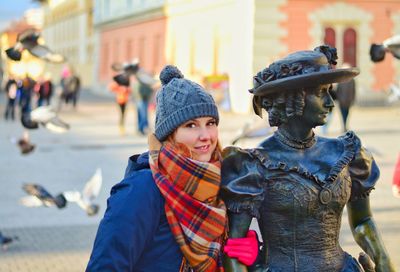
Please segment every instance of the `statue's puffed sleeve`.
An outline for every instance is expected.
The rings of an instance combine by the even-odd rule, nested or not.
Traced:
[[[350,202],[358,199],[367,197],[371,191],[374,187],[379,177],[380,173],[379,169],[371,153],[366,149],[362,147],[360,139],[354,134],[353,141],[354,141],[355,153],[354,159],[350,161],[349,165],[349,169],[352,185],[351,195]]]
[[[263,170],[258,159],[252,154],[251,150],[247,150],[234,147],[226,147],[223,152],[223,159],[221,173],[221,183],[220,196],[224,201],[229,211],[237,213],[244,212],[248,212],[253,216],[259,218],[259,210],[261,203],[264,198],[264,183]]]

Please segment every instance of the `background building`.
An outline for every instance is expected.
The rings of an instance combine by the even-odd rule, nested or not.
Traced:
[[[48,3],[43,5],[44,17],[43,36],[47,44],[52,50],[65,56],[67,60],[66,64],[70,66],[76,74],[80,77],[83,87],[90,87],[94,84],[93,69],[94,52],[93,35],[93,0],[49,0]],[[58,82],[63,64],[47,64],[46,69],[51,71],[53,79]]]
[[[112,73],[110,67],[113,62],[127,61],[133,57],[138,57],[145,68],[156,74],[164,64],[169,63],[177,65],[187,77],[202,83],[214,92],[215,97],[220,101],[229,101],[230,109],[237,112],[248,112],[251,108],[251,98],[246,91],[251,88],[253,75],[276,59],[296,50],[312,49],[318,45],[326,43],[338,47],[339,66],[346,62],[361,68],[361,74],[357,78],[358,102],[364,104],[382,102],[390,85],[398,80],[400,71],[398,62],[388,55],[382,63],[376,64],[370,61],[369,50],[371,43],[379,43],[400,31],[400,2],[395,0],[374,1],[358,0],[337,1],[319,0],[276,0],[272,1],[258,0],[213,0],[119,1],[97,0],[96,5],[96,27],[100,36],[97,73],[100,82],[110,80]]]
[[[28,10],[23,18],[12,22],[4,29],[2,31],[0,35],[0,70],[1,74],[0,87],[2,86],[2,79],[11,76],[22,79],[27,75],[34,79],[38,78],[43,74],[45,67],[45,62],[33,56],[26,50],[23,51],[20,61],[14,61],[8,58],[5,52],[7,49],[15,45],[19,33],[29,29],[33,29],[40,30],[41,22],[41,14],[40,10]]]
[[[164,50],[165,46],[166,20],[163,7],[165,0],[149,0],[145,1],[135,0],[118,1],[102,0],[95,0],[95,14],[94,21],[96,40],[96,46],[95,50],[96,54],[99,58],[95,60],[96,89],[103,89],[112,78],[113,72],[110,67],[114,63],[126,63],[131,61],[135,58],[139,59],[141,67],[150,73],[157,74],[166,63]]]

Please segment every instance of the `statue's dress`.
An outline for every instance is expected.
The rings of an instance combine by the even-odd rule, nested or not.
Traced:
[[[342,250],[338,242],[343,208],[349,202],[361,198],[365,198],[374,187],[379,175],[379,170],[371,154],[361,146],[359,138],[351,131],[335,140],[316,136],[308,147],[300,148],[284,139],[280,133],[276,133],[264,141],[257,149],[242,149],[235,147],[225,148],[222,170],[222,185],[220,193],[230,211],[237,212],[247,212],[257,217],[266,249],[263,255],[262,271],[362,271],[356,260]]]

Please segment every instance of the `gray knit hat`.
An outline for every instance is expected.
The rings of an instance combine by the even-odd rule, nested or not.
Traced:
[[[206,92],[200,85],[184,78],[184,77],[177,67],[168,65],[161,71],[160,76],[162,87],[158,92],[156,98],[156,108],[155,135],[159,141],[164,141],[174,130],[187,121],[197,118],[209,116],[215,118],[217,123],[219,122],[218,110],[214,100],[211,95]]]

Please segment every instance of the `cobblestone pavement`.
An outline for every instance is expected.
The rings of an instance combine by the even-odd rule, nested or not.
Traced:
[[[14,271],[35,272],[63,272],[68,271],[75,272],[79,272],[83,271],[87,263],[97,227],[97,225],[83,226],[77,225],[73,226],[43,227],[28,227],[5,229],[3,233],[12,236],[17,236],[19,240],[10,246],[7,251],[0,252],[0,272]]]
[[[71,124],[71,130],[65,134],[53,134],[43,129],[31,131],[31,141],[38,146],[33,153],[25,156],[20,155],[18,148],[9,139],[19,139],[23,131],[19,122],[6,122],[0,117],[0,230],[7,235],[18,236],[19,240],[10,246],[7,251],[0,250],[0,272],[33,271],[37,272],[54,271],[84,271],[91,249],[97,226],[103,214],[111,186],[121,180],[129,155],[145,151],[147,139],[135,133],[136,116],[132,104],[128,107],[127,126],[127,134],[123,136],[119,135],[117,107],[111,98],[101,98],[85,94],[77,110],[67,107],[63,107],[60,117]],[[391,191],[391,181],[395,162],[400,151],[400,106],[389,108],[355,108],[350,117],[350,126],[362,140],[363,144],[372,151],[381,169],[381,176],[375,191],[371,195],[373,213],[396,268],[400,271],[400,200],[393,197]],[[47,208],[29,209],[18,204],[18,199],[25,195],[21,188],[22,184],[28,182],[40,183],[53,193],[82,188],[85,182],[94,172],[97,167],[101,167],[103,171],[103,188],[97,201],[101,206],[99,214],[90,218],[74,204],[62,210]],[[227,145],[240,133],[240,129],[247,123],[251,125],[266,122],[254,116],[221,112],[220,134],[223,146]],[[346,212],[344,212],[340,240],[344,249],[356,257],[360,251],[352,237],[348,226]],[[335,137],[341,134],[338,111],[334,111],[328,137]],[[254,147],[262,138],[240,140],[238,146]],[[3,95],[0,95],[0,114],[3,113],[5,101]]]

